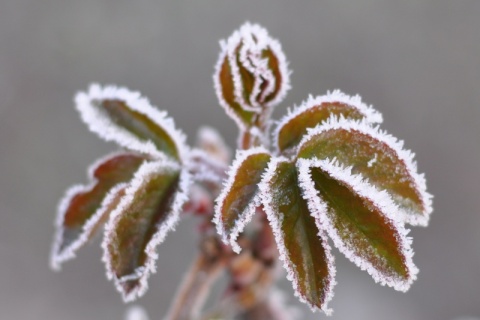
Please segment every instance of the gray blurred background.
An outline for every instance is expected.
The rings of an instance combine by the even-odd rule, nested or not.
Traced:
[[[426,173],[429,191],[435,195],[433,214],[429,228],[413,228],[415,261],[420,270],[419,277],[407,294],[376,285],[370,277],[337,254],[338,268],[332,319],[453,319],[460,316],[480,316],[480,1],[417,0],[413,1],[338,0],[332,1],[174,0],[170,1],[136,0],[72,1],[50,0],[0,0],[0,319],[121,319],[127,307],[105,276],[98,241],[80,251],[79,258],[66,264],[61,273],[49,270],[48,261],[57,201],[71,184],[86,182],[85,168],[94,160],[115,148],[89,133],[73,108],[72,97],[79,90],[85,90],[90,82],[115,83],[141,91],[156,105],[168,111],[193,142],[195,132],[201,124],[216,126],[232,146],[235,141],[236,127],[218,106],[210,78],[219,52],[218,40],[228,36],[246,20],[262,24],[280,41],[290,62],[293,89],[275,113],[277,120],[288,107],[301,102],[309,93],[320,94],[337,87],[350,94],[359,93],[385,115],[384,129],[406,141],[406,147],[416,152],[420,171]],[[178,282],[193,256],[196,238],[193,221],[181,221],[176,233],[170,235],[159,250],[158,273],[152,276],[148,293],[139,301],[154,319],[160,319],[167,309]],[[306,319],[325,319],[324,314],[311,314],[307,307],[298,304]],[[289,300],[295,302],[289,283],[284,283]]]

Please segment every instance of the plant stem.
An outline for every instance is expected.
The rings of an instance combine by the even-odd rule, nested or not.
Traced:
[[[172,305],[165,319],[170,320],[189,320],[198,318],[200,312],[210,291],[212,284],[219,276],[225,264],[225,259],[219,254],[211,254],[207,251],[212,248],[205,248],[208,250],[202,250],[199,255],[194,261],[177,292]],[[211,237],[205,241],[212,241]],[[210,244],[206,243],[207,247]]]

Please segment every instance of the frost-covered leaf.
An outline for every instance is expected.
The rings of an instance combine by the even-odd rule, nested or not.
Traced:
[[[229,115],[234,118],[242,129],[250,126],[256,114],[269,115],[273,107],[283,100],[290,86],[289,81],[290,72],[288,70],[285,56],[278,41],[270,37],[265,29],[255,24],[245,23],[239,30],[234,32],[226,41],[221,41],[221,51],[214,75],[214,82],[218,99]]]
[[[109,213],[118,202],[126,183],[131,180],[134,174],[146,158],[138,155],[125,153],[115,153],[97,161],[90,167],[89,174],[90,184],[86,186],[82,185],[77,185],[70,188],[60,203],[56,223],[56,235],[52,250],[51,264],[54,269],[59,269],[62,262],[74,258],[77,250],[85,244],[107,217]]]
[[[173,229],[179,217],[179,213],[187,198],[187,192],[190,182],[189,174],[185,170],[181,170],[177,164],[164,161],[146,163],[140,167],[132,181],[125,191],[125,195],[117,207],[112,213],[106,228],[104,240],[102,244],[104,251],[104,261],[106,265],[108,278],[114,280],[117,288],[122,294],[125,301],[131,301],[145,292],[147,288],[147,280],[150,274],[156,270],[155,262],[157,258],[156,248],[164,239],[167,233]]]
[[[108,141],[113,141],[128,149],[151,155],[158,158],[169,157],[176,160],[183,160],[185,152],[185,138],[182,132],[176,129],[173,120],[167,116],[166,112],[161,112],[150,104],[150,102],[139,93],[121,87],[107,86],[103,88],[95,84],[90,86],[89,92],[79,92],[75,99],[77,109],[90,130],[96,133],[102,138]]]
[[[332,161],[314,159],[309,160],[301,159],[297,162],[299,173],[299,180],[310,210],[315,217],[320,229],[325,230],[332,239],[335,245],[349,259],[359,267],[370,274],[376,282],[393,287],[397,290],[406,291],[415,279],[418,271],[412,261],[413,252],[411,248],[411,241],[407,236],[407,232],[398,216],[399,210],[386,191],[380,191],[365,181],[358,175],[352,175],[350,169],[342,167]]]
[[[231,150],[219,132],[215,129],[211,127],[207,126],[203,126],[198,130],[197,137],[197,147],[205,152],[213,158],[218,161],[225,163],[229,163],[231,159]]]
[[[216,202],[214,223],[216,223],[218,232],[222,237],[224,242],[230,244],[235,252],[239,252],[240,248],[236,241],[239,234],[244,230],[245,226],[252,218],[256,209],[260,204],[260,199],[258,191],[258,185],[271,157],[269,152],[263,148],[256,148],[238,152],[228,174],[228,179],[222,192]]]
[[[341,164],[352,168],[353,174],[360,174],[371,183],[380,189],[388,191],[397,205],[402,209],[404,222],[414,225],[427,225],[429,216],[432,211],[431,196],[426,190],[426,183],[423,175],[417,173],[416,164],[413,160],[413,155],[410,151],[403,149],[403,144],[390,135],[363,122],[332,118],[326,123],[309,131],[308,135],[304,137],[299,148],[298,157],[303,158],[335,159]]]
[[[262,201],[266,213],[273,230],[282,261],[287,272],[287,277],[292,283],[296,294],[302,302],[307,303],[313,310],[320,309],[328,314],[331,310],[327,309],[327,304],[333,296],[333,290],[335,273],[334,260],[325,233],[317,228],[318,222],[311,216],[306,202],[300,189],[295,165],[282,158],[275,158],[270,162],[266,173],[260,185]]]
[[[327,120],[333,115],[338,116],[342,116],[349,119],[364,119],[370,123],[382,123],[382,115],[371,106],[368,106],[363,103],[360,96],[349,96],[338,90],[336,90],[325,95],[314,97],[310,96],[307,101],[304,102],[280,120],[278,125],[274,133],[275,145],[281,152],[287,149],[296,147],[306,133],[308,128],[312,128]]]

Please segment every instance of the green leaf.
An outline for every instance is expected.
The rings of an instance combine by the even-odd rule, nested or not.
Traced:
[[[314,160],[300,160],[298,164],[300,175],[301,185],[311,211],[322,224],[322,229],[328,232],[335,245],[348,258],[363,270],[367,271],[376,281],[393,287],[398,290],[406,291],[416,277],[417,270],[412,261],[413,253],[410,246],[410,240],[406,237],[407,232],[395,216],[398,210],[386,192],[380,192],[357,176],[351,174],[350,170],[337,165],[336,163],[324,160],[312,159]]]
[[[218,70],[214,77],[217,96],[222,106],[230,117],[232,117],[239,124],[241,128],[246,128],[251,124],[256,113],[251,111],[244,110],[240,104],[236,101],[235,94],[235,87],[232,72],[227,53],[225,52],[222,60],[217,68]]]
[[[262,51],[262,58],[267,59],[268,61],[268,68],[272,71],[275,81],[275,85],[273,91],[264,98],[264,103],[269,103],[273,101],[274,105],[281,101],[284,98],[280,96],[280,92],[283,87],[289,87],[288,79],[283,79],[288,77],[288,70],[282,70],[282,64],[286,64],[284,63],[285,57],[276,57],[279,53],[277,50],[277,54],[270,48]],[[264,83],[264,87],[268,86]],[[283,88],[284,92],[287,89]],[[259,100],[262,97],[258,97]]]
[[[324,233],[319,231],[317,225],[320,223],[311,216],[299,185],[296,168],[294,164],[281,159],[274,159],[270,163],[266,174],[260,186],[262,194],[262,202],[273,230],[282,261],[295,290],[301,301],[305,302],[314,309],[320,309],[329,314],[327,304],[333,296],[334,277],[335,275],[334,260]]]
[[[131,109],[124,101],[111,99],[113,100],[110,100],[97,101],[97,106],[105,111],[114,123],[133,134],[141,140],[152,141],[159,150],[163,151],[170,156],[176,159],[179,157],[177,147],[174,141],[166,131],[146,115]]]
[[[296,147],[307,132],[309,128],[313,128],[333,116],[356,120],[365,119],[370,123],[382,123],[382,116],[370,106],[364,104],[359,96],[349,96],[337,90],[322,96],[318,96],[314,98],[310,96],[309,99],[296,108],[282,119],[280,121],[275,131],[274,136],[276,140],[275,144],[279,151],[283,152]]]
[[[139,93],[130,91],[125,88],[120,88],[112,86],[101,87],[97,85],[92,85],[87,93],[80,92],[76,98],[76,106],[81,115],[84,122],[89,126],[90,130],[96,133],[102,138],[108,141],[113,141],[130,150],[141,152],[157,158],[169,158],[178,161],[182,161],[185,153],[185,138],[182,132],[176,129],[173,120],[150,104],[150,102]]]
[[[122,294],[125,301],[130,301],[143,294],[147,288],[147,280],[150,274],[155,271],[156,246],[163,241],[168,231],[172,230],[179,217],[179,212],[186,200],[186,190],[188,186],[188,173],[179,170],[176,164],[162,161],[144,164],[137,172],[129,187],[125,190],[126,195],[112,214],[107,226],[104,241],[102,245],[104,250],[104,260],[106,264],[108,278],[113,278],[118,289]]]
[[[431,211],[431,197],[426,191],[426,185],[423,176],[417,173],[416,165],[410,152],[403,149],[403,144],[387,134],[369,126],[364,123],[344,120],[324,125],[311,131],[299,148],[298,157],[309,159],[315,157],[321,159],[334,159],[344,166],[352,167],[352,173],[361,175],[377,188],[389,192],[396,204],[402,209],[405,221],[414,225],[426,225]]]
[[[123,153],[119,154],[118,153],[99,160],[89,169],[89,177],[92,182],[87,186],[75,186],[69,189],[60,204],[56,226],[57,230],[56,240],[53,246],[51,261],[53,269],[59,269],[61,263],[74,257],[77,250],[88,241],[98,228],[105,220],[112,208],[118,201],[119,194],[125,186],[125,183],[131,180],[145,158],[139,155]]]
[[[234,251],[239,252],[240,248],[236,242],[238,236],[251,219],[254,214],[256,209],[260,204],[260,200],[258,190],[258,185],[271,157],[268,151],[263,148],[256,148],[238,153],[230,169],[226,185],[217,200],[216,208],[215,221],[219,233],[225,242],[231,244]]]

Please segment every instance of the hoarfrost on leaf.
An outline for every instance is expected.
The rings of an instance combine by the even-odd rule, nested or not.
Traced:
[[[164,161],[146,163],[140,167],[134,178],[125,191],[125,195],[117,207],[112,213],[106,226],[104,240],[102,244],[104,252],[103,259],[106,265],[107,277],[114,280],[117,290],[121,292],[125,301],[131,301],[144,294],[148,287],[147,280],[150,274],[156,271],[156,261],[158,257],[156,247],[162,242],[169,231],[173,230],[179,218],[179,213],[187,199],[187,195],[190,184],[190,174],[185,170],[181,170],[176,163]]]
[[[237,123],[242,130],[247,130],[256,114],[260,114],[264,117],[268,117],[274,107],[283,100],[290,86],[289,79],[290,73],[286,59],[279,42],[269,36],[267,30],[256,24],[251,24],[247,22],[239,30],[234,32],[228,39],[220,41],[221,51],[215,70],[214,77],[215,90],[220,103],[226,111]]]
[[[240,252],[240,248],[236,241],[239,235],[250,221],[255,213],[256,209],[260,204],[260,196],[258,192],[258,185],[261,181],[261,177],[271,157],[269,152],[264,147],[259,147],[237,152],[235,159],[228,173],[228,179],[225,184],[222,192],[219,196],[216,201],[214,223],[216,224],[218,233],[221,235],[223,241],[230,244],[235,252]]]
[[[289,110],[288,114],[281,119],[277,125],[273,133],[274,145],[277,151],[282,151],[296,147],[303,137],[307,132],[308,128],[312,128],[327,120],[333,116],[346,118],[356,120],[364,119],[368,124],[382,123],[383,119],[381,113],[375,110],[372,106],[368,106],[363,103],[359,95],[353,96],[349,96],[337,89],[322,96],[315,97],[311,96],[299,106],[295,106],[293,111]]]
[[[145,160],[143,156],[122,152],[116,152],[98,160],[88,169],[89,185],[76,185],[68,189],[64,197],[59,203],[56,222],[55,221],[56,234],[51,253],[51,267],[55,270],[59,270],[62,263],[75,257],[77,250],[89,240],[108,217],[108,215],[117,204],[127,183],[131,180],[135,172]]]
[[[417,166],[414,160],[414,154],[403,148],[403,142],[398,140],[377,127],[372,127],[367,121],[356,121],[343,118],[331,117],[328,121],[312,129],[308,129],[308,134],[303,138],[298,148],[298,158],[305,158],[334,159],[344,166],[351,166],[354,173],[360,174],[372,184],[378,188],[389,192],[396,204],[400,207],[404,222],[414,225],[424,226],[428,224],[429,217],[432,211],[432,197],[427,191],[424,175],[417,172]]]
[[[406,291],[416,278],[418,270],[413,263],[413,251],[411,247],[411,240],[407,235],[409,231],[404,228],[400,211],[387,192],[379,190],[367,182],[359,175],[351,174],[351,168],[345,168],[334,161],[314,159],[299,159],[297,163],[300,184],[312,215],[316,217],[319,229],[326,231],[336,246],[346,257],[360,268],[367,271],[375,281],[381,284],[390,286],[400,291]]]
[[[74,99],[82,120],[86,123],[90,130],[106,141],[113,141],[125,148],[152,156],[159,159],[168,158],[181,161],[185,158],[187,151],[184,134],[176,128],[173,119],[169,118],[166,112],[160,111],[151,105],[149,101],[138,92],[129,90],[123,87],[109,86],[102,87],[96,84],[92,84],[87,92],[79,92]]]
[[[309,305],[313,311],[321,310],[328,315],[333,311],[326,306],[332,298],[336,272],[333,256],[324,231],[317,228],[319,222],[309,214],[307,203],[303,198],[302,192],[298,185],[296,165],[283,158],[274,158],[270,162],[259,186],[261,193],[262,203],[274,235],[282,262],[287,274],[287,279],[292,282],[295,294],[301,301]]]

